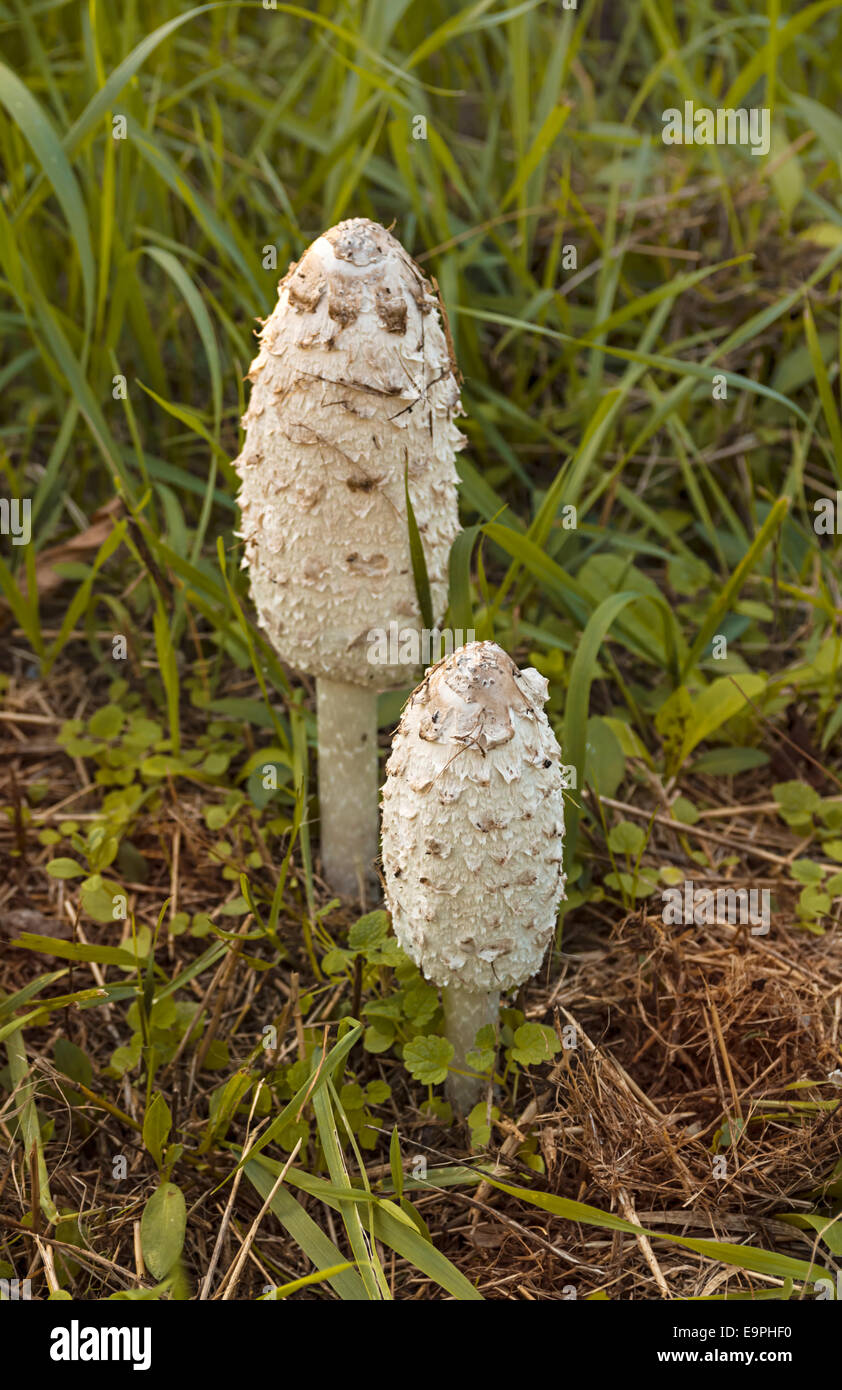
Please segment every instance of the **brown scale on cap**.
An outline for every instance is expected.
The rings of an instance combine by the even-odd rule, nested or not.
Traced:
[[[290,302],[298,312],[313,312],[320,301],[326,287],[326,278],[317,262],[305,255],[302,261],[292,264],[282,284],[286,286]]]
[[[395,295],[388,286],[376,288],[375,295],[375,303],[379,320],[389,332],[404,334],[407,324],[407,305],[403,298]]]
[[[385,229],[364,219],[350,219],[325,232],[320,240],[330,245],[335,261],[366,273],[365,281],[373,292],[375,312],[380,324],[390,333],[402,335],[407,331],[408,315],[407,293],[423,316],[430,312],[430,287],[417,267]],[[344,273],[340,266],[327,271],[314,243],[299,261],[292,263],[280,287],[286,289],[289,302],[298,313],[314,313],[327,294],[327,315],[343,329],[355,324],[363,308],[363,277]],[[445,322],[444,330],[454,367],[449,325]],[[395,274],[395,248],[402,278]]]

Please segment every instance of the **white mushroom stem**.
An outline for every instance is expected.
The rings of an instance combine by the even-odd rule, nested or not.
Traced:
[[[480,1029],[489,1024],[496,1029],[499,1015],[500,992],[473,991],[457,984],[442,987],[442,1000],[444,1011],[445,1035],[454,1048],[454,1055],[445,1085],[446,1096],[456,1112],[461,1115],[466,1115],[482,1097],[483,1079],[477,1075],[461,1075],[456,1073],[473,1072],[466,1059],[468,1052],[474,1049],[476,1036]]]
[[[321,826],[320,839],[324,879],[335,893],[365,903],[366,892],[374,877],[373,866],[378,854],[379,825],[378,820],[377,695],[372,689],[319,677],[316,682],[319,749],[318,754],[318,779]]]

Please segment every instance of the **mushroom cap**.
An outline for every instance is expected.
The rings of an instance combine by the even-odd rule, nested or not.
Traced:
[[[561,751],[543,709],[549,685],[532,667],[522,671],[494,642],[467,644],[431,668],[407,702],[392,744],[382,802],[382,851],[387,901],[398,941],[428,979],[442,986],[457,984],[472,991],[505,991],[517,986],[537,971],[554,930],[565,881],[562,858],[564,826]]]
[[[395,644],[386,664],[377,662],[376,635],[397,624],[398,635],[422,630],[409,548],[405,476],[425,555],[436,622],[446,609],[449,549],[459,530],[454,454],[466,443],[453,420],[461,411],[457,371],[438,295],[396,239],[379,224],[358,217],[339,224],[318,237],[280,283],[277,305],[259,334],[260,350],[248,373],[253,388],[243,423],[247,436],[235,465],[240,477],[241,532],[254,602],[261,622],[282,658],[300,672],[382,690],[411,683],[417,672],[400,663]]]

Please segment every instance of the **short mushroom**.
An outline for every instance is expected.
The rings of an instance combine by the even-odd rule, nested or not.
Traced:
[[[398,942],[428,979],[442,988],[446,1035],[455,1049],[446,1094],[462,1114],[480,1097],[481,1079],[463,1074],[479,1028],[497,1024],[500,992],[514,989],[538,970],[554,931],[565,882],[563,867],[563,773],[560,749],[543,709],[548,688],[546,679],[532,668],[522,670],[492,641],[467,644],[430,669],[406,705],[392,745],[383,792],[382,850],[387,902]]]
[[[319,236],[280,282],[278,304],[260,332],[260,350],[249,371],[252,393],[243,423],[247,433],[237,467],[245,556],[259,620],[282,659],[297,671],[316,677],[322,862],[326,882],[339,894],[363,897],[378,851],[377,693],[410,684],[417,674],[397,657],[404,633],[422,631],[408,536],[407,486],[425,555],[434,619],[439,621],[447,602],[449,549],[459,529],[454,455],[465,442],[454,421],[460,409],[458,375],[438,295],[400,244],[385,228],[362,217],[342,222]],[[398,633],[386,662],[373,654],[373,639],[383,632]]]

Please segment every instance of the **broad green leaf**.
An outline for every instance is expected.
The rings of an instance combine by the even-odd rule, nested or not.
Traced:
[[[609,723],[599,716],[591,716],[588,721],[587,732],[585,773],[587,782],[602,796],[611,798],[615,796],[625,774],[625,761],[622,748],[616,734]]]
[[[186,1231],[186,1206],[184,1196],[179,1187],[170,1182],[164,1182],[159,1186],[146,1203],[141,1219],[141,1246],[145,1264],[155,1279],[162,1280],[172,1270],[181,1254]]]
[[[64,857],[60,857],[49,862],[46,867],[47,873],[53,878],[66,880],[78,877],[85,877],[86,871],[77,861]]]
[[[722,677],[717,679],[692,701],[691,723],[686,730],[679,754],[679,764],[685,762],[694,748],[734,716],[747,708],[749,701],[756,700],[767,686],[764,676],[741,672],[731,677]]]
[[[115,738],[123,727],[125,717],[123,709],[119,705],[108,704],[99,708],[89,720],[88,728],[91,735],[95,737],[109,740]]]
[[[54,1047],[54,1059],[57,1070],[69,1079],[90,1087],[93,1079],[93,1066],[87,1054],[75,1044],[68,1039],[61,1037],[56,1040]]]
[[[710,775],[735,775],[753,768],[764,766],[769,763],[769,754],[760,748],[744,747],[725,747],[711,749],[693,760],[692,769]]]
[[[621,821],[610,830],[607,839],[608,847],[612,852],[631,856],[636,858],[642,851],[646,842],[646,836],[641,826],[629,821]]]
[[[560,1044],[554,1030],[549,1026],[536,1023],[525,1023],[515,1030],[511,1052],[513,1059],[521,1065],[536,1065],[549,1061],[560,1049]]]
[[[455,1055],[454,1047],[447,1039],[435,1034],[418,1036],[404,1045],[403,1059],[404,1064],[415,1079],[426,1085],[434,1085],[443,1082],[446,1078],[449,1064]]]
[[[172,1115],[162,1093],[156,1091],[145,1111],[142,1134],[144,1145],[153,1158],[159,1169],[162,1167],[163,1153],[172,1125]]]
[[[389,928],[389,921],[387,913],[380,908],[358,919],[350,928],[348,939],[348,946],[351,951],[358,952],[365,952],[377,946],[387,937]]]

